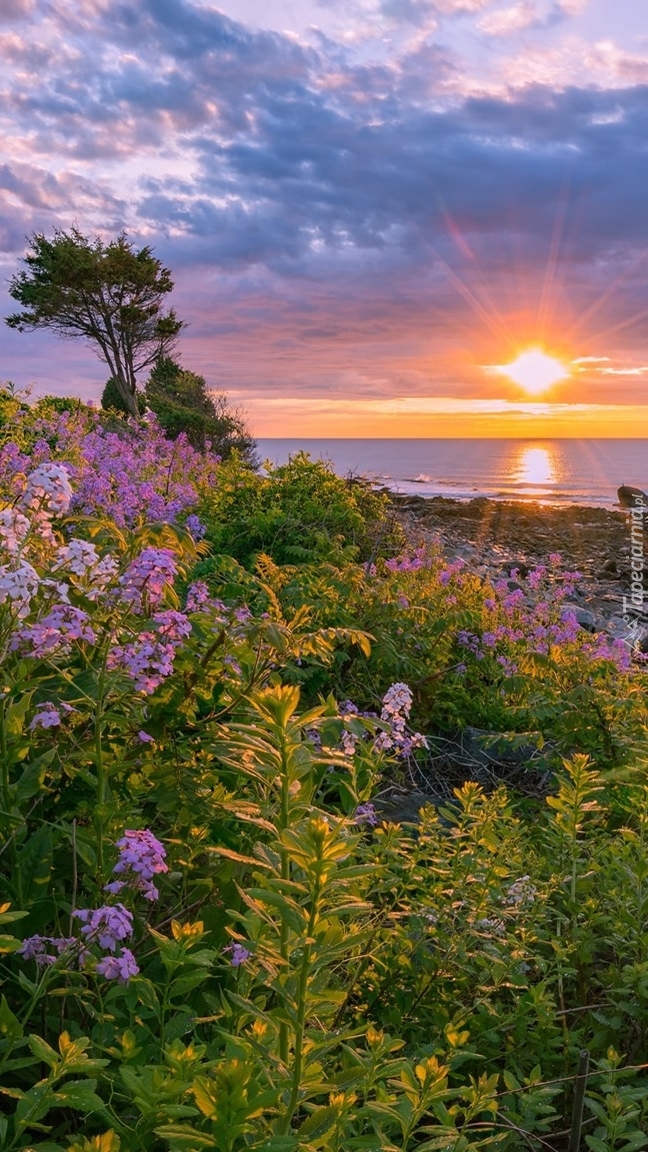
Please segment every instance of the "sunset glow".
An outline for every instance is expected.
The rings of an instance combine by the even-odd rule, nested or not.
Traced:
[[[108,373],[91,349],[42,332],[25,337],[1,322],[12,309],[6,287],[25,253],[25,236],[73,227],[107,239],[125,229],[136,245],[149,245],[173,274],[173,307],[184,322],[176,353],[184,366],[203,375],[210,388],[236,398],[255,435],[385,436],[567,436],[648,435],[646,340],[648,225],[640,190],[648,179],[648,149],[639,147],[648,111],[648,53],[643,6],[635,0],[409,0],[177,0],[133,6],[74,0],[13,0],[0,6],[0,57],[4,95],[0,141],[0,378],[43,393],[99,399]]]
[[[498,370],[519,385],[528,393],[532,395],[538,395],[546,391],[554,384],[568,376],[570,370],[557,359],[546,354],[538,349],[531,349],[519,355],[515,361],[510,364],[499,366]]]

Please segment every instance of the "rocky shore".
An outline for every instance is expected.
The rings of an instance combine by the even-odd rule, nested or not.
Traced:
[[[550,553],[560,553],[566,568],[579,571],[583,577],[575,592],[572,605],[580,624],[590,632],[606,631],[615,637],[646,643],[648,638],[648,521],[645,525],[646,552],[643,584],[646,594],[642,611],[634,607],[631,622],[623,618],[625,596],[629,600],[631,578],[630,561],[630,518],[626,512],[580,506],[554,507],[529,502],[499,501],[479,497],[466,502],[437,496],[429,498],[389,493],[393,508],[412,543],[437,539],[448,558],[461,557],[472,571],[487,579],[499,579],[508,575],[512,587],[518,586],[531,595],[525,581],[529,570],[546,562]]]

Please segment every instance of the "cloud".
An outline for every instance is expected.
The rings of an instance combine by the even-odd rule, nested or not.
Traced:
[[[149,243],[176,272],[179,312],[192,318],[185,340],[197,368],[244,392],[260,380],[279,390],[289,377],[302,392],[406,389],[409,396],[443,384],[459,396],[489,398],[478,363],[503,363],[519,339],[565,330],[568,359],[580,358],[579,388],[604,383],[594,361],[626,347],[633,351],[642,339],[640,315],[648,306],[646,214],[648,83],[641,80],[642,58],[603,44],[568,49],[582,62],[589,54],[597,69],[573,84],[560,56],[510,52],[515,85],[468,77],[460,52],[426,32],[428,20],[478,16],[482,32],[504,37],[503,17],[524,32],[526,20],[555,21],[575,11],[575,5],[518,3],[497,10],[480,1],[381,0],[360,9],[410,28],[389,56],[351,51],[344,43],[319,36],[307,41],[245,26],[213,8],[180,0],[145,0],[133,6],[108,0],[59,0],[58,6],[40,4],[37,36],[27,36],[17,23],[1,33],[0,130],[8,155],[0,161],[0,249],[8,256],[22,252],[25,233],[75,224],[83,231],[109,235],[125,226],[138,241]],[[553,83],[524,83],[523,68],[554,69]],[[643,383],[626,374],[626,399]],[[607,86],[592,84],[592,76],[605,73]]]

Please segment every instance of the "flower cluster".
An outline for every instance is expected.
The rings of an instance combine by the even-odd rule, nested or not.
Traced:
[[[366,824],[374,828],[378,823],[378,816],[374,805],[370,802],[365,802],[358,805],[355,811],[353,819],[355,823],[359,825]]]
[[[413,698],[411,690],[407,684],[399,682],[392,685],[387,691],[383,699],[380,719],[389,725],[388,729],[378,734],[374,742],[374,747],[377,751],[390,752],[402,757],[409,756],[416,748],[427,748],[427,739],[420,733],[412,733],[408,730],[407,725]]]
[[[89,615],[84,611],[68,603],[54,604],[48,612],[35,623],[24,627],[14,634],[11,643],[12,650],[18,650],[24,655],[39,658],[68,655],[74,643],[84,642],[92,644],[96,643],[96,635],[89,621]]]
[[[119,527],[133,527],[142,521],[175,523],[197,504],[199,486],[213,487],[217,482],[218,459],[193,449],[183,434],[174,441],[167,440],[154,417],[135,430],[125,423],[118,432],[107,430],[100,414],[87,410],[40,419],[36,428],[40,435],[27,457],[16,443],[8,442],[0,451],[0,487],[13,496],[21,497],[24,487],[24,474],[35,465],[45,467],[41,486],[47,509],[60,515],[65,501],[63,487],[51,492],[54,474],[46,470],[53,466],[51,457],[64,458],[67,478],[73,481],[75,491],[68,506],[71,511],[89,515],[110,515]],[[32,482],[28,497],[37,496],[36,484]],[[190,532],[199,527],[193,522],[187,525]]]
[[[116,874],[126,876],[124,880],[113,881],[106,885],[105,889],[116,895],[127,885],[143,893],[145,899],[151,901],[159,898],[159,891],[152,881],[154,876],[168,872],[168,867],[165,862],[166,852],[163,845],[149,829],[143,830],[125,830],[124,836],[116,842],[121,854],[113,870]]]
[[[69,578],[75,578],[74,582],[90,600],[95,600],[103,593],[114,578],[118,569],[117,563],[110,554],[100,557],[92,543],[80,539],[72,538],[69,543],[58,549],[53,568],[54,572],[63,569]]]
[[[94,910],[77,910],[72,913],[73,917],[79,920],[83,925],[81,932],[88,942],[97,943],[101,948],[114,952],[122,941],[131,937],[133,929],[133,914],[119,902],[116,906],[106,905]]]
[[[0,510],[0,543],[9,556],[14,557],[18,555],[23,545],[30,528],[30,522],[26,516],[15,507],[8,507]]]
[[[149,695],[172,673],[175,655],[182,642],[191,632],[191,624],[184,614],[172,609],[154,614],[151,621],[157,631],[147,630],[140,632],[135,639],[124,644],[114,646],[108,654],[107,666],[109,670],[123,669],[134,682],[136,689]]]
[[[33,566],[24,560],[12,566],[0,565],[0,605],[8,604],[15,615],[19,619],[25,618],[29,613],[32,599],[38,591],[40,583],[39,577]]]
[[[172,585],[177,573],[177,563],[175,555],[170,549],[147,547],[134,559],[119,579],[121,601],[129,605],[134,612],[142,612],[146,604],[150,608],[158,606],[164,598],[167,589]]]
[[[65,951],[74,947],[78,941],[73,937],[68,938],[43,936],[37,934],[24,940],[22,946],[17,952],[26,960],[34,959],[39,967],[45,967],[54,963]]]
[[[81,933],[88,945],[96,944],[109,953],[100,959],[96,966],[96,972],[108,979],[114,979],[123,984],[127,983],[130,977],[139,974],[139,969],[132,951],[123,945],[124,940],[130,939],[133,931],[133,915],[120,903],[114,906],[106,905],[94,910],[76,910],[72,915],[83,923]]]
[[[29,473],[20,502],[23,509],[32,509],[36,511],[43,511],[52,516],[64,515],[69,510],[73,494],[68,472],[62,464],[47,461]]]

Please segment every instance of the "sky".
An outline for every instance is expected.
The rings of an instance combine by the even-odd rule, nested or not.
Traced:
[[[70,228],[108,240],[124,229],[136,245],[149,244],[174,275],[173,305],[185,322],[177,357],[243,409],[256,436],[647,436],[648,428],[648,28],[641,0],[222,0],[219,7],[202,0],[0,0],[0,317],[16,309],[6,290],[33,233]],[[41,393],[99,398],[108,372],[91,349],[44,333],[20,334],[0,323],[0,378]],[[528,349],[542,350],[565,366],[563,378],[536,394],[502,371]]]

